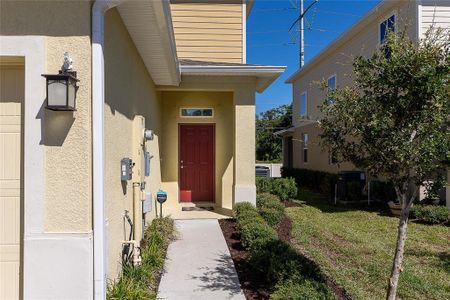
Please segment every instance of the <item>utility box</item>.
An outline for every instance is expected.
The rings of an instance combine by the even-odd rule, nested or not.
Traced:
[[[145,192],[145,196],[143,200],[143,204],[142,209],[143,207],[143,212],[144,214],[152,211],[152,193],[150,192]]]
[[[133,163],[131,159],[129,158],[123,158],[121,161],[121,181],[127,181],[132,179],[132,171]]]

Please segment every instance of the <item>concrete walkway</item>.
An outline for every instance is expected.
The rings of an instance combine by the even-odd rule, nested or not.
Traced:
[[[239,299],[246,300],[241,288],[236,271],[218,221],[214,219],[205,219],[203,220],[176,220],[175,225],[178,232],[178,238],[169,245],[167,257],[165,262],[164,273],[162,277],[158,292],[158,299],[167,299],[171,300],[184,299],[206,299],[211,300],[234,299]]]

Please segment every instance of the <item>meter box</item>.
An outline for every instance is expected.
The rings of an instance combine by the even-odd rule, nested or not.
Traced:
[[[157,202],[161,204],[165,203],[167,199],[167,193],[163,191],[159,191],[158,193],[157,191],[156,198]]]
[[[152,211],[152,193],[150,192],[146,192],[143,201],[143,213],[147,213]]]
[[[132,179],[132,171],[133,163],[131,159],[129,158],[123,158],[121,161],[121,181],[127,181]]]

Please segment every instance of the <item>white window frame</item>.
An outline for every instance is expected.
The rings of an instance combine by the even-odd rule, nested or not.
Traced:
[[[210,107],[180,107],[179,112],[180,119],[181,118],[214,118],[215,113],[214,108]],[[184,116],[182,115],[182,111],[183,109],[187,109],[202,110],[210,110],[212,111],[212,115],[210,116]]]
[[[334,77],[335,79],[335,85],[333,89],[334,90],[336,90],[337,86],[337,74],[335,73],[333,74],[327,78],[327,92],[329,92],[330,91],[329,86],[329,80]],[[333,100],[333,104],[335,101],[336,100]]]
[[[328,84],[330,79],[334,77],[335,79],[335,85],[334,89],[336,89],[337,85],[337,74],[335,73],[333,74],[327,78],[327,86]]]
[[[299,103],[299,116],[302,118],[307,118],[308,114],[308,93],[309,92],[305,91],[300,94]],[[305,95],[305,112],[306,113],[302,114],[302,96]]]
[[[397,10],[394,11],[383,16],[383,18],[378,23],[378,27],[377,31],[378,31],[377,41],[379,46],[381,46],[384,42],[382,44],[381,39],[381,24],[387,21],[390,17],[394,16],[395,18],[394,28],[394,32],[397,33],[398,31],[398,17]]]
[[[329,165],[336,165],[337,163],[338,162],[333,162],[333,151],[331,150],[329,150]]]
[[[307,164],[309,160],[309,149],[308,145],[309,141],[309,134],[307,133],[302,133],[302,139],[303,143],[302,152],[302,162],[303,164]],[[305,149],[307,154],[306,157],[306,162],[305,159]],[[306,136],[306,140],[305,138]]]

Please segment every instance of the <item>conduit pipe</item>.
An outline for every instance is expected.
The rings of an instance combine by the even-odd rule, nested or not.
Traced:
[[[105,96],[104,55],[103,51],[104,45],[104,15],[106,11],[124,2],[126,0],[96,0],[92,8],[92,116],[93,172],[93,220],[94,242],[93,256],[94,260],[93,266],[94,276],[94,299],[98,300],[102,299],[106,299],[106,267],[105,238],[105,173],[104,168],[105,164],[104,157],[104,110]]]

